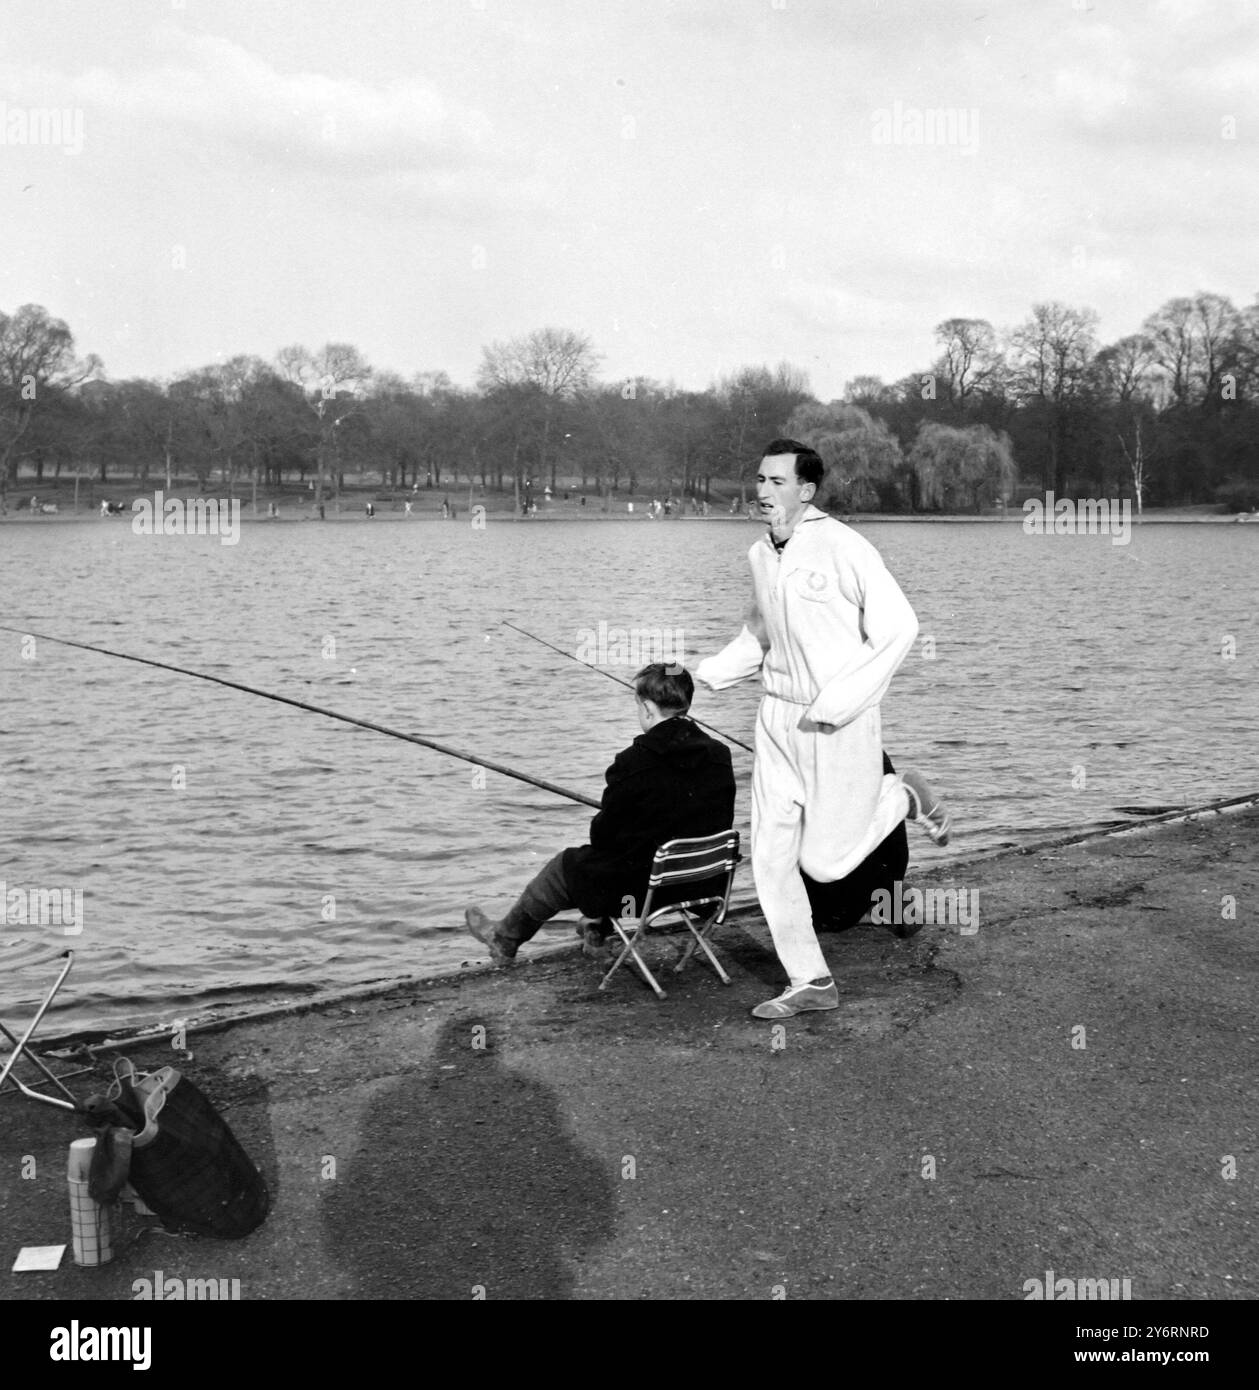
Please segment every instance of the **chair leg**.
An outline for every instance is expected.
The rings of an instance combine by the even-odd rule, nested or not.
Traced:
[[[51,1084],[73,1104],[78,1105],[74,1092],[65,1084],[73,1076],[84,1076],[95,1069],[88,1066],[80,1066],[69,1072],[64,1072],[59,1075],[48,1067],[40,1055],[32,1049],[28,1042],[22,1050],[22,1061],[30,1063],[44,1073],[45,1081],[33,1081],[32,1088]],[[17,1076],[12,1076],[0,1088],[0,1095],[22,1095],[22,1088],[18,1083]],[[0,1031],[16,1048],[19,1040],[0,1022]]]
[[[704,927],[697,929],[689,914],[684,912],[683,916],[692,935],[692,939],[688,944],[680,961],[673,968],[675,973],[680,973],[694,955],[697,949],[701,949],[723,984],[730,986],[733,982],[717,959],[705,938],[718,923],[711,919]]]
[[[724,969],[711,949],[704,934],[698,934],[697,939],[698,945],[702,950],[722,983],[728,986],[732,984],[731,978]]]
[[[0,1092],[10,1077],[18,1090],[29,1098],[60,1108],[72,1110],[78,1109],[75,1102],[41,1094],[24,1084],[13,1070],[17,1062],[27,1048],[48,1008],[70,971],[74,958],[73,950],[67,950],[63,955],[65,963],[53,985],[39,1007],[21,1038],[17,1040],[11,1053],[0,1070]],[[60,1086],[67,1096],[71,1094],[66,1087]]]
[[[636,949],[636,943],[641,931],[641,926],[635,930],[633,937],[627,936],[616,919],[612,919],[612,925],[624,944],[622,951],[599,985],[600,990],[605,989],[612,977],[627,958],[632,958],[646,982],[660,1000],[667,998],[665,991],[660,986]]]
[[[59,1077],[46,1065],[40,1056],[28,1044],[23,1050],[23,1058],[32,1064],[43,1074],[47,1081],[57,1087],[65,1097],[74,1102],[76,1096],[63,1084],[66,1078],[80,1075],[92,1071],[92,1067],[83,1067]],[[18,1046],[19,1040],[4,1024],[0,1022],[0,1032],[14,1047]],[[0,1089],[0,1094],[5,1095],[18,1093],[18,1088],[14,1077],[14,1087]],[[39,1086],[45,1083],[34,1083]]]

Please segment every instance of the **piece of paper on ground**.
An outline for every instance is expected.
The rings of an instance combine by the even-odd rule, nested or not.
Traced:
[[[11,1272],[50,1270],[58,1269],[63,1255],[66,1248],[65,1244],[33,1247],[22,1247]]]

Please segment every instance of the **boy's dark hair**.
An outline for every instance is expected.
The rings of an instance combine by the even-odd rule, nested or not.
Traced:
[[[771,441],[762,452],[762,457],[790,454],[795,454],[795,470],[797,481],[801,483],[811,483],[816,487],[820,487],[825,471],[825,465],[819,454],[809,446],[793,439],[781,438]]]
[[[691,705],[694,691],[694,682],[688,671],[678,664],[653,663],[642,668],[634,678],[635,693],[640,700],[650,700],[664,712],[675,713],[685,713]]]

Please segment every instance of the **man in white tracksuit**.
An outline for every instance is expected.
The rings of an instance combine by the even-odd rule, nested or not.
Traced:
[[[796,440],[774,440],[767,448],[757,478],[758,502],[771,530],[749,550],[755,599],[739,637],[696,669],[697,681],[718,691],[761,672],[765,693],[758,711],[752,790],[752,868],[762,909],[790,984],[782,996],[752,1010],[757,1017],[781,1019],[805,1009],[838,1008],[838,993],[820,948],[801,871],[820,883],[833,883],[854,871],[908,815],[922,822],[938,840],[947,836],[947,821],[924,782],[884,774],[879,702],[919,631],[915,613],[874,547],[855,531],[810,505],[825,468],[818,454]],[[936,819],[924,813],[922,792]]]

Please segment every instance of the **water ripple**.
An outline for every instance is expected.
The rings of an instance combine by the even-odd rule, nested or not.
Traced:
[[[590,809],[431,751],[215,686],[44,642],[29,661],[12,638],[0,641],[6,777],[0,875],[10,886],[72,885],[85,891],[82,935],[0,929],[0,1014],[20,1014],[54,977],[46,962],[72,945],[77,966],[44,1031],[169,1019],[180,1008],[449,969],[482,953],[460,928],[468,901],[501,911],[556,848],[584,841]],[[0,531],[0,579],[11,615],[35,628],[186,666],[437,740],[597,797],[608,760],[638,732],[629,693],[502,626],[503,617],[574,653],[585,628],[682,628],[689,664],[736,633],[748,590],[746,551],[757,530],[747,525],[491,524],[485,531],[418,520],[415,525],[248,527],[235,548],[196,538],[135,538],[93,523]],[[882,704],[886,746],[898,766],[919,765],[953,801],[957,833],[948,852],[911,838],[919,864],[1251,789],[1255,778],[1256,528],[1145,527],[1123,548],[1102,537],[1027,538],[1015,527],[890,524],[866,527],[919,612],[921,639]],[[696,700],[697,716],[750,743],[758,692],[753,685]],[[748,835],[749,755],[735,750],[739,827]],[[746,862],[736,882],[736,901],[754,898]],[[1236,638],[1236,659],[1221,658],[1224,635]],[[557,923],[545,935],[563,940],[572,926]]]

